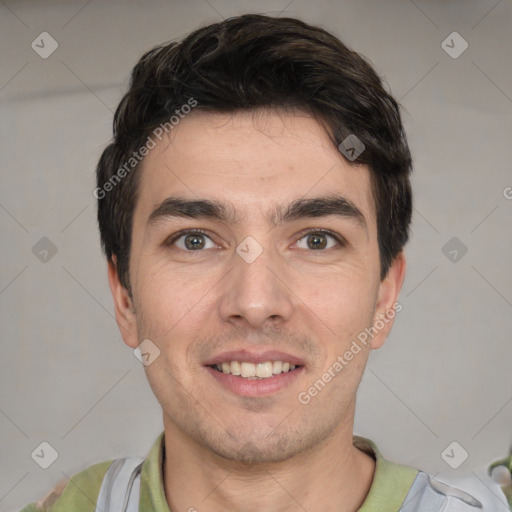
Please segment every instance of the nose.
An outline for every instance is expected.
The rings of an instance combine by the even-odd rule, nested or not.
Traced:
[[[247,262],[237,253],[233,253],[233,266],[223,282],[224,287],[219,307],[221,319],[238,327],[250,327],[254,329],[261,328],[266,322],[276,326],[287,322],[291,317],[294,309],[293,292],[286,281],[284,263],[279,264],[278,258],[274,257],[271,250],[264,250],[257,259],[251,262]]]

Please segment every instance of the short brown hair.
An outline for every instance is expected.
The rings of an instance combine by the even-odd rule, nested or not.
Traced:
[[[132,71],[130,86],[116,110],[113,125],[113,141],[104,149],[97,166],[98,217],[102,246],[109,262],[115,255],[118,275],[123,286],[130,290],[129,263],[133,212],[136,204],[139,172],[134,160],[132,173],[125,167],[132,155],[148,141],[151,133],[193,98],[196,103],[195,109],[220,112],[248,111],[262,108],[279,109],[293,108],[310,113],[324,125],[332,142],[338,147],[349,135],[357,137],[364,145],[364,150],[353,162],[370,166],[371,188],[376,207],[381,280],[385,277],[390,265],[408,240],[412,209],[412,195],[409,176],[412,169],[411,158],[397,102],[385,89],[381,80],[367,60],[347,47],[336,37],[323,29],[296,19],[247,14],[203,27],[193,32],[180,42],[172,42],[155,47],[143,55]]]

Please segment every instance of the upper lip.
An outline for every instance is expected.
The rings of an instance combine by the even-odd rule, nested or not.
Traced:
[[[304,366],[304,361],[298,357],[281,351],[261,349],[262,350],[253,349],[251,350],[243,349],[241,350],[225,351],[211,358],[204,363],[205,366],[210,366],[226,362],[237,361],[241,362],[262,363],[272,361],[279,361],[288,362],[297,366]]]

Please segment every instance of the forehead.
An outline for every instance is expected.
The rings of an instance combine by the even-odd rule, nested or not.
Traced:
[[[329,139],[323,127],[311,116],[299,113],[287,114],[270,111],[256,111],[231,113],[227,114],[196,111],[183,119],[173,129],[167,139],[163,139],[144,159],[141,166],[136,214],[147,219],[153,210],[169,196],[178,196],[193,199],[209,199],[223,202],[236,211],[238,219],[253,219],[300,198],[336,195],[344,196],[363,213],[369,228],[375,224],[375,210],[370,187],[370,175],[367,166],[350,164],[341,154]]]

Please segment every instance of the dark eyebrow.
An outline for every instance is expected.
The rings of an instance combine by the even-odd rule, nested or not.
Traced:
[[[296,199],[284,208],[278,206],[271,212],[270,221],[274,224],[296,220],[306,217],[310,218],[334,215],[341,217],[355,220],[361,227],[367,231],[366,219],[360,210],[350,200],[338,195]],[[234,207],[229,204],[225,204],[215,200],[197,199],[192,200],[180,197],[170,197],[161,202],[148,218],[148,224],[152,224],[158,220],[165,217],[208,218],[222,221],[231,224],[239,223]]]
[[[287,206],[284,212],[279,208],[276,211],[273,218],[273,223],[277,223],[295,220],[305,217],[310,217],[310,218],[327,216],[332,215],[355,220],[361,227],[367,231],[367,225],[365,217],[358,207],[349,200],[339,195],[308,198],[302,198],[294,201]]]
[[[194,200],[178,197],[169,197],[162,202],[150,215],[147,222],[151,224],[164,217],[206,218],[210,218],[219,220],[234,224],[237,222],[234,209],[227,206],[217,201],[204,199]]]

